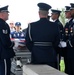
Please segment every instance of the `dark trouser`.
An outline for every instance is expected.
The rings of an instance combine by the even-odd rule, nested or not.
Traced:
[[[68,73],[68,61],[67,52],[68,50],[66,46],[64,49],[63,47],[63,51],[62,51],[64,59],[65,67],[65,73]]]
[[[69,59],[68,62],[68,74],[70,75],[74,75],[74,60],[73,59]]]
[[[67,56],[64,56],[64,60],[65,66],[65,73],[68,73],[68,61]]]
[[[60,70],[60,62],[62,54],[62,48],[57,47],[59,48],[56,49],[57,55],[57,69]]]
[[[9,59],[0,59],[0,75],[10,75],[11,64],[11,60]]]

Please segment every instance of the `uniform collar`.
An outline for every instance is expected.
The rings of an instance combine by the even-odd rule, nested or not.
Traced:
[[[72,19],[71,17],[69,20],[68,18],[68,22]]]
[[[55,22],[58,20],[56,19],[54,20],[52,21]]]
[[[72,18],[68,18],[70,19],[66,19],[66,22],[70,22]]]
[[[47,18],[40,18],[40,20],[47,20]]]

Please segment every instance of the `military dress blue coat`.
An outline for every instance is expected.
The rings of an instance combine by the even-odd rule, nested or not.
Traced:
[[[70,21],[66,23],[64,30],[64,36],[65,34],[64,39],[67,43],[67,54],[68,58],[73,59],[74,59],[74,37],[73,30],[72,30],[74,26],[74,20],[72,18]]]
[[[39,63],[37,64],[43,63],[56,62],[57,60],[56,52],[54,48],[55,47],[57,47],[59,43],[60,39],[60,37],[59,28],[57,24],[49,21],[45,18],[41,18],[41,19],[35,22],[29,24],[30,28],[29,30],[29,27],[28,27],[26,35],[26,44],[27,48],[31,51],[32,55],[31,60],[32,58],[32,63]],[[44,42],[42,43],[46,42],[50,42],[53,44],[51,45],[45,46],[45,43],[44,45],[40,45],[39,47],[39,45],[37,46],[36,47],[35,42]]]
[[[0,19],[0,59],[2,59],[13,58],[15,54],[13,50],[14,43],[11,42],[10,37],[10,29],[8,25],[4,20]]]

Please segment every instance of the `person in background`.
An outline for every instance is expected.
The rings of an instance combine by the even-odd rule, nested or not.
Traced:
[[[15,31],[14,22],[10,22],[9,25],[11,34],[12,33]]]
[[[59,19],[61,11],[59,10],[51,9],[52,13],[51,14],[51,18],[53,21],[54,22],[58,24],[59,26],[61,35],[60,36],[60,41],[63,40],[63,26]]]
[[[57,47],[59,43],[60,39],[60,36],[58,24],[51,22],[47,19],[48,15],[49,12],[48,12],[51,7],[51,6],[45,3],[39,3],[37,4],[39,8],[39,13],[38,13],[40,18],[41,19],[35,22],[30,23],[27,30],[26,37],[26,45],[29,50],[32,54],[31,55],[31,63],[34,64],[46,64],[55,68],[56,68],[56,64],[57,60],[56,52],[54,48],[55,47]]]
[[[63,41],[63,26],[61,22],[60,23],[59,18],[61,11],[59,10],[51,9],[52,13],[51,14],[51,18],[53,21],[54,22],[58,24],[60,31],[60,42]],[[57,55],[57,66],[60,71],[60,61],[62,53],[62,48],[61,47],[57,47],[56,49]]]
[[[11,57],[12,59],[15,55],[14,51],[13,50],[14,43],[12,41],[11,43],[10,36],[10,30],[9,26],[6,22],[6,20],[8,20],[9,13],[8,15],[9,11],[8,10],[8,6],[3,6],[5,7],[1,7],[0,10],[0,75],[10,75],[11,65]]]
[[[17,44],[15,40],[16,39],[20,40],[19,41],[23,39],[25,40],[25,36],[23,32],[21,30],[21,23],[20,22],[16,22],[15,25],[15,30],[12,34],[11,32],[11,39],[14,39],[15,44]],[[22,59],[19,57],[17,57],[16,60],[16,64],[17,64],[16,68],[19,69],[20,69],[22,65],[20,60]],[[25,42],[21,42],[20,44],[19,42],[16,48],[20,50],[23,48],[25,47],[20,45],[22,43],[24,46]]]
[[[20,22],[16,22],[15,25],[15,31],[11,34],[11,38],[21,39],[25,39],[24,33],[21,31],[21,23]]]
[[[65,27],[65,34],[67,45],[67,73],[70,75],[74,75],[74,31],[73,33],[74,27],[74,3],[70,3],[71,6],[69,14],[72,14],[68,16],[71,16],[69,20],[69,21]],[[66,16],[67,18],[69,17],[67,16]],[[68,14],[67,12],[66,14]]]

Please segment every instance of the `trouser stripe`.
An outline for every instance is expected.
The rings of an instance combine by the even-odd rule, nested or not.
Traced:
[[[5,75],[7,74],[7,70],[6,59],[4,59],[4,63],[5,69]]]

